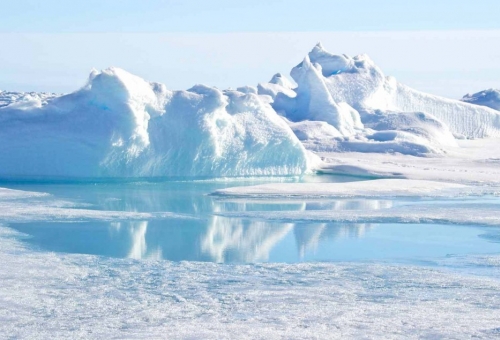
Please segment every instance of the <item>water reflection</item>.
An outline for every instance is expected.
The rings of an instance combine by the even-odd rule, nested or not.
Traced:
[[[304,259],[308,253],[313,254],[325,243],[331,243],[338,239],[362,237],[372,226],[368,224],[284,223],[224,217],[213,214],[223,212],[270,211],[290,210],[294,211],[317,210],[331,210],[384,209],[392,207],[392,201],[384,200],[363,200],[357,199],[302,201],[279,200],[273,201],[227,201],[199,199],[190,201],[190,210],[199,214],[204,211],[211,212],[205,220],[197,221],[171,220],[111,223],[109,227],[110,242],[124,243],[124,238],[129,238],[127,257],[137,259],[159,259],[245,263],[270,261],[273,250],[284,247],[297,250],[287,257],[296,260]],[[120,202],[127,205],[127,209],[141,210],[129,202]],[[108,204],[118,204],[115,200]]]
[[[141,222],[130,222],[130,232],[132,241],[131,243],[132,245],[127,257],[135,259],[162,259],[162,252],[160,247],[158,246],[148,252],[148,247],[146,243],[146,236],[148,224],[147,220]]]
[[[148,221],[111,223],[104,227],[108,229],[108,238],[100,237],[101,247],[87,248],[92,253],[101,254],[101,249],[107,249],[107,255],[137,259],[155,259],[200,261],[248,263],[273,261],[272,252],[277,248],[289,248],[287,258],[292,262],[303,259],[309,253],[314,254],[324,243],[331,243],[338,239],[362,237],[372,226],[364,224],[308,224],[278,223],[214,216],[207,221],[200,222],[199,226],[186,225],[184,221]],[[70,230],[61,225],[57,233],[61,235],[61,230]],[[65,239],[71,239],[71,235],[67,235]],[[297,250],[293,253],[289,252],[293,248]],[[87,238],[78,238],[82,242]],[[122,245],[126,245],[127,249],[123,249]]]
[[[285,223],[217,216],[216,213],[235,212],[281,211],[387,209],[393,205],[393,201],[368,199],[306,200],[223,200],[206,195],[216,189],[234,185],[234,183],[214,182],[169,182],[152,184],[148,183],[49,186],[42,188],[34,188],[73,202],[83,203],[89,208],[100,210],[148,212],[166,211],[193,216],[199,219],[170,219],[143,221],[66,223],[31,223],[12,225],[16,229],[32,236],[28,241],[38,247],[52,251],[91,254],[138,259],[164,259],[176,261],[251,262],[280,261],[291,262],[307,260],[310,255],[322,260],[330,260],[331,245],[340,240],[359,238],[372,229],[371,225],[357,224]],[[328,249],[320,255],[321,249]]]
[[[300,258],[304,258],[307,252],[316,252],[318,249],[321,242],[326,242],[333,241],[340,238],[359,238],[361,237],[372,228],[372,224],[330,224],[323,223],[319,224],[297,225],[294,229],[294,235],[296,240],[298,253]]]
[[[267,222],[232,219],[214,216],[206,232],[202,237],[201,251],[209,256],[213,262],[260,262],[269,260],[269,254],[273,247],[287,235],[292,230],[294,225],[289,223],[270,226]]]

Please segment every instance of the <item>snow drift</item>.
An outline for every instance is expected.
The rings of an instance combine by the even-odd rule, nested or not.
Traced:
[[[226,176],[303,174],[309,167],[308,157],[304,148],[284,121],[256,94],[233,91],[223,92],[215,88],[198,85],[186,91],[168,91],[163,84],[147,82],[121,69],[111,68],[101,72],[93,71],[87,84],[81,89],[68,95],[52,98],[42,105],[39,100],[19,100],[0,108],[0,142],[3,146],[0,150],[0,176],[68,176],[85,177],[108,176],[112,177],[131,176]]]

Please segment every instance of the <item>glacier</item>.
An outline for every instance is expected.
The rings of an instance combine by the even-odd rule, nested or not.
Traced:
[[[319,42],[291,72],[292,81],[278,72],[269,82],[225,90],[198,84],[187,90],[169,90],[163,84],[146,81],[121,69],[112,67],[101,71],[93,70],[85,86],[71,94],[0,92],[0,176],[49,177],[218,177],[298,175],[326,167],[319,157],[324,152],[339,155],[354,153],[389,154],[425,157],[446,156],[461,148],[460,141],[500,137],[500,112],[494,109],[498,94],[492,90],[454,100],[423,93],[397,82],[395,78],[388,76],[366,55],[352,56],[330,54]]]

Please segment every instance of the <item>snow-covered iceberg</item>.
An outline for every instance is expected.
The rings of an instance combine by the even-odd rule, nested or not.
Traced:
[[[472,94],[468,94],[463,97],[461,101],[477,105],[485,106],[500,111],[500,90],[496,89],[490,89],[482,91]]]
[[[303,174],[309,167],[309,155],[285,122],[271,107],[256,94],[236,91],[221,91],[215,88],[198,85],[186,91],[168,91],[163,84],[150,83],[119,68],[111,68],[101,72],[93,71],[87,84],[81,89],[68,95],[50,98],[43,104],[40,97],[17,96],[23,100],[15,100],[0,108],[0,175],[32,176],[111,177],[134,176],[230,176]]]
[[[500,136],[500,113],[491,109],[423,93],[399,83],[392,77],[386,77],[368,56],[362,55],[351,58],[345,55],[335,55],[326,51],[321,44],[317,44],[302,62],[292,69],[291,75],[297,84],[292,95],[288,85],[282,84],[273,79],[270,84],[259,86],[259,94],[271,94],[274,109],[287,118],[292,129],[307,148],[316,151],[396,152],[418,156],[434,153],[444,153],[448,147],[456,146],[455,138],[479,138]]]

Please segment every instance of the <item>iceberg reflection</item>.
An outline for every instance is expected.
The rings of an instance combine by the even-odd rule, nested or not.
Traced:
[[[290,223],[286,223],[272,226],[265,222],[236,219],[214,216],[211,221],[203,238],[201,245],[202,252],[207,253],[214,262],[259,262],[268,260],[270,252],[276,244],[280,241],[293,229],[294,225]]]
[[[129,227],[129,231],[131,235],[132,245],[127,257],[135,259],[162,259],[162,254],[161,250],[158,245],[154,251],[148,251],[146,240],[146,236],[148,225],[148,221],[144,221],[140,222],[131,222]]]
[[[222,263],[251,263],[273,261],[271,253],[278,248],[276,256],[290,257],[289,261],[302,260],[308,254],[314,254],[324,245],[346,238],[357,238],[361,237],[372,228],[370,224],[310,224],[276,223],[243,219],[214,216],[199,227],[194,228],[177,224],[169,225],[162,225],[161,221],[122,222],[109,225],[110,230],[111,242],[123,242],[128,238],[127,244],[129,248],[124,257],[135,259],[142,259],[182,261],[206,261]],[[278,254],[283,250],[287,255]]]

